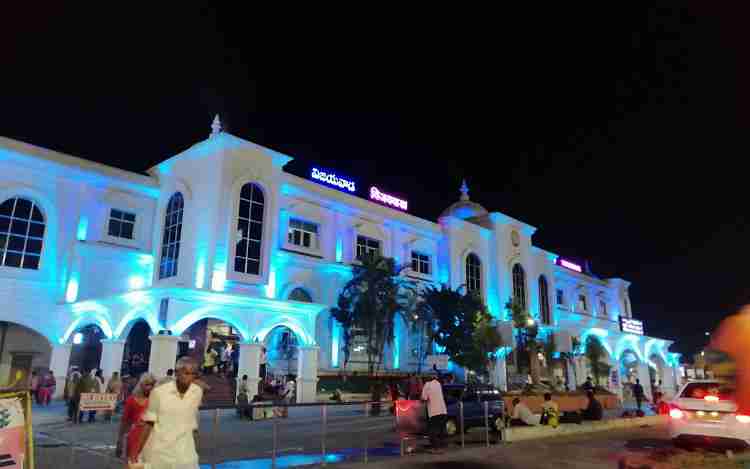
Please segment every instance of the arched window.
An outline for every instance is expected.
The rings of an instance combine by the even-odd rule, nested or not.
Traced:
[[[292,301],[304,302],[308,303],[312,303],[312,299],[310,295],[307,291],[302,288],[294,288],[289,295],[288,299]]]
[[[169,278],[177,275],[178,271],[178,263],[180,246],[184,204],[184,200],[181,192],[177,192],[170,197],[168,202],[165,216],[161,256],[159,271],[159,279]]]
[[[37,270],[39,267],[45,229],[45,222],[44,217],[38,206],[33,202],[23,198],[16,197],[4,201],[0,206],[0,254],[2,266]]]
[[[44,216],[38,206],[32,201],[18,197],[4,201],[0,207],[0,257],[2,257],[0,264],[7,267],[19,267],[23,269],[39,270],[39,261],[42,256],[42,241],[44,241]]]
[[[481,262],[477,255],[473,254],[469,254],[466,259],[466,284],[468,292],[481,292]]]
[[[237,228],[237,242],[235,256],[235,271],[247,274],[259,275],[261,263],[261,245],[263,228],[264,206],[264,196],[261,187],[252,183],[247,183],[242,187],[240,195]]]
[[[550,307],[548,293],[548,286],[546,278],[543,275],[539,277],[539,291],[540,311],[541,319],[544,324],[550,324],[551,322]]]
[[[513,293],[514,300],[516,300],[522,307],[525,311],[526,305],[525,276],[525,272],[523,268],[520,264],[514,264],[512,271]]]

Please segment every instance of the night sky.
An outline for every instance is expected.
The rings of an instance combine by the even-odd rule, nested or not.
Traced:
[[[433,221],[457,196],[462,177],[469,181],[471,199],[537,227],[534,244],[571,259],[588,260],[595,275],[630,279],[634,315],[645,321],[648,335],[679,339],[674,350],[686,352],[703,345],[706,332],[750,298],[746,273],[749,265],[747,164],[749,119],[747,10],[696,3],[682,9],[625,6],[551,10],[538,4],[533,11],[436,10],[431,12],[382,11],[330,13],[328,25],[296,13],[270,17],[260,12],[199,9],[173,11],[77,10],[56,6],[6,17],[0,35],[0,134],[139,173],[208,136],[212,115],[219,113],[231,133],[296,157],[286,170],[304,177],[315,163],[410,200],[410,212]]]

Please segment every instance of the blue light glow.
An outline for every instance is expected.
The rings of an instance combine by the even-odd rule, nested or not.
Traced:
[[[637,355],[638,359],[642,362],[646,361],[640,349],[640,336],[630,334],[622,337],[618,340],[615,352],[614,358],[619,360],[627,350],[631,350]]]
[[[331,363],[332,367],[339,367],[339,353],[340,345],[341,325],[337,320],[333,319],[332,322],[331,358]]]
[[[394,329],[393,352],[393,369],[400,369],[400,342],[401,338],[404,333],[402,321],[397,319]]]
[[[196,269],[195,287],[199,289],[203,288],[205,284],[205,266],[203,263],[199,263],[199,264]]]
[[[336,262],[341,263],[343,260],[343,239],[339,236],[336,240],[336,250],[335,254]]]
[[[85,216],[80,216],[79,223],[77,229],[77,240],[81,241],[85,241],[87,239],[88,223],[88,218]]]
[[[271,268],[269,273],[268,282],[266,288],[266,294],[267,298],[271,299],[275,299],[276,289],[276,268]]]

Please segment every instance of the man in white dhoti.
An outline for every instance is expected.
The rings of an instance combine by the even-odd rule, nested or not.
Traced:
[[[150,395],[147,409],[142,418],[146,425],[141,438],[141,451],[137,461],[131,459],[130,464],[138,462],[146,463],[149,469],[199,469],[196,447],[198,424],[198,409],[202,402],[203,392],[201,388],[192,382],[196,379],[198,369],[197,364],[189,356],[179,359],[176,365],[176,380],[162,385],[154,389]]]

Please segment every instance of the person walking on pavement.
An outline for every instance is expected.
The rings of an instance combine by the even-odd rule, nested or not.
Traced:
[[[156,381],[153,375],[149,373],[143,373],[132,394],[126,401],[120,427],[115,455],[120,458],[122,454],[122,444],[127,434],[127,444],[126,449],[127,459],[138,459],[139,445],[142,431],[145,425],[142,420],[143,414],[147,408],[149,396],[155,385]]]
[[[198,455],[196,449],[196,442],[198,434],[198,411],[203,398],[203,390],[193,382],[198,374],[198,366],[189,356],[178,359],[176,366],[176,381],[168,383],[154,389],[150,394],[147,408],[142,418],[145,423],[136,454],[128,456],[129,463],[137,463],[139,458],[152,469],[198,469]]]
[[[114,394],[117,396],[115,404],[115,409],[106,411],[104,418],[106,422],[110,422],[112,417],[113,413],[118,411],[119,407],[122,390],[122,380],[120,379],[119,372],[113,372],[112,376],[108,382],[106,388],[106,394]]]
[[[443,443],[442,438],[447,416],[447,410],[444,398],[441,384],[436,373],[429,382],[426,383],[422,389],[421,400],[426,402],[428,413],[428,431],[431,444],[431,448],[428,451],[434,454],[441,454]]]
[[[642,403],[645,399],[645,394],[643,386],[640,384],[640,380],[636,378],[636,382],[633,388],[633,393],[635,398],[638,411],[641,411]]]
[[[419,400],[421,396],[422,392],[422,381],[420,377],[415,374],[412,374],[409,379],[408,384],[408,396],[410,400]]]
[[[594,385],[592,381],[592,379],[589,375],[586,380],[582,387],[585,392],[594,391]]]
[[[78,383],[75,394],[77,406],[80,406],[81,394],[90,393],[99,393],[98,382],[94,375],[95,369],[88,372],[85,371]],[[96,411],[88,411],[88,422],[92,424],[95,420]],[[83,423],[83,411],[79,411],[78,416],[77,423]]]

